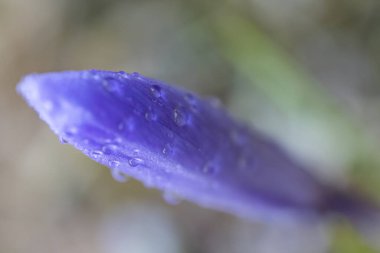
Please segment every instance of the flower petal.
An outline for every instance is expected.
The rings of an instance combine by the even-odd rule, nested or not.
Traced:
[[[96,161],[110,168],[114,177],[123,182],[125,174],[142,181],[147,187],[154,187],[207,207],[224,211],[247,217],[274,217],[270,214],[287,214],[294,211],[298,213],[307,214],[318,212],[323,203],[326,189],[305,170],[291,160],[285,152],[268,139],[233,119],[215,100],[205,99],[187,91],[170,86],[162,82],[145,77],[137,73],[132,73],[91,70],[89,71],[71,71],[29,75],[20,82],[17,90],[39,114],[40,116],[63,141],[71,144]]]

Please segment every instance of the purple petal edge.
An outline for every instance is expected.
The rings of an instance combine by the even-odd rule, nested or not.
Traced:
[[[337,209],[343,206],[335,207],[329,203],[339,203],[329,189],[320,183],[303,168],[290,159],[286,153],[272,142],[260,134],[233,119],[221,106],[211,100],[201,98],[197,95],[136,73],[87,70],[27,75],[16,88],[27,102],[62,140],[72,145],[94,160],[110,168],[114,177],[120,181],[127,175],[139,180],[147,187],[153,187],[179,196],[202,206],[227,212],[240,216],[251,218],[274,218],[296,214],[309,217],[323,212],[331,207]]]

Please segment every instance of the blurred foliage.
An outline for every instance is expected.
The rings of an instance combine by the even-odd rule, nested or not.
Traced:
[[[361,240],[360,241],[360,236],[356,230],[348,224],[342,224],[341,226],[337,226],[335,230],[330,252],[333,253],[370,253],[374,253],[378,252],[372,247],[368,245]]]
[[[374,143],[365,128],[361,127],[359,123],[334,101],[334,97],[324,89],[320,88],[302,67],[294,61],[291,56],[274,43],[271,39],[263,34],[250,19],[239,13],[224,10],[216,15],[216,30],[221,46],[220,50],[236,69],[240,73],[246,77],[248,84],[253,86],[252,92],[258,90],[280,109],[282,115],[286,115],[278,125],[265,125],[262,130],[267,132],[286,145],[290,142],[290,148],[296,148],[300,144],[299,152],[306,156],[303,141],[312,145],[315,134],[322,133],[318,138],[326,140],[317,148],[326,150],[318,159],[329,159],[335,162],[340,158],[348,160],[341,165],[355,171],[355,175],[363,187],[376,193],[380,192],[379,184],[380,176],[379,172],[380,162],[377,152],[380,143]],[[306,133],[301,135],[305,139],[292,141],[277,128],[284,128],[293,122],[297,124],[296,128],[297,132]],[[245,118],[255,124],[255,115],[249,115],[251,105],[242,105],[236,110],[247,113]],[[306,148],[306,152],[310,153],[314,150]],[[331,177],[331,172],[326,172]]]

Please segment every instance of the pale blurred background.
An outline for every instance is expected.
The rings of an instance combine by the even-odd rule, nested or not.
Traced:
[[[133,179],[123,184],[113,180],[108,171],[69,146],[60,144],[57,138],[15,92],[15,87],[19,79],[27,73],[92,68],[133,71],[185,87],[204,95],[218,96],[234,115],[271,136],[294,156],[300,162],[314,168],[313,172],[321,178],[334,184],[344,186],[355,186],[380,201],[380,2],[376,0],[227,0],[212,1],[168,0],[161,1],[81,0],[0,0],[0,252],[21,252],[162,253],[184,252],[189,253],[265,253],[380,252],[380,235],[375,233],[365,238],[343,220],[317,224],[268,224],[243,220],[229,215],[207,210],[186,202],[173,206],[166,203],[158,191],[147,189]]]

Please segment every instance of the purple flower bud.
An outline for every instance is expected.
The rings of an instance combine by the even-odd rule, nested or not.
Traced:
[[[307,215],[340,208],[344,205],[334,199],[335,195],[289,158],[287,154],[270,140],[233,119],[215,100],[204,99],[192,93],[143,76],[137,73],[114,72],[92,70],[28,75],[22,80],[18,87],[19,92],[58,136],[64,142],[72,145],[94,160],[110,168],[113,176],[120,181],[125,181],[125,174],[141,181],[148,187],[153,187],[175,196],[179,196],[203,206],[228,212],[241,216],[250,217],[265,216],[274,217],[268,214],[286,214],[295,212]],[[336,208],[332,203],[340,203]]]

